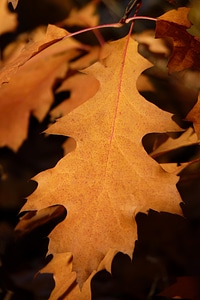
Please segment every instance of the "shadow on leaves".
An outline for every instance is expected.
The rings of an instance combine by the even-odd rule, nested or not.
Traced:
[[[132,299],[143,300],[153,299],[158,300],[167,300],[174,299],[175,296],[180,296],[180,299],[189,299],[196,300],[200,298],[200,243],[199,234],[200,226],[196,226],[195,231],[192,222],[183,217],[165,212],[160,213],[153,210],[149,210],[148,214],[138,213],[136,219],[138,230],[138,239],[135,243],[135,246],[132,261],[128,255],[118,252],[112,261],[111,274],[105,270],[98,272],[93,278],[91,283],[92,295],[92,300],[134,300]],[[185,289],[180,289],[180,282],[185,282]],[[192,285],[186,283],[192,281]]]
[[[52,290],[55,285],[53,277],[53,274],[39,273],[39,270],[45,266],[52,258],[52,255],[45,256],[47,255],[49,239],[47,237],[57,224],[64,220],[67,214],[66,209],[61,205],[57,205],[48,207],[39,211],[31,211],[24,214],[21,218],[19,223],[16,227],[13,237],[8,246],[2,259],[3,266],[1,274],[4,284],[5,290],[12,292],[13,296],[11,299],[48,299]]]

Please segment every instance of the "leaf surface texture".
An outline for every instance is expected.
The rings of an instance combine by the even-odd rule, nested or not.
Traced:
[[[140,211],[146,212],[149,208],[177,213],[181,212],[179,205],[181,200],[175,186],[178,178],[174,175],[166,173],[145,151],[142,145],[142,137],[149,132],[155,131],[178,130],[178,126],[171,120],[171,114],[163,111],[145,100],[138,92],[135,82],[143,70],[151,66],[137,51],[137,43],[129,37],[120,40],[105,46],[101,60],[85,70],[85,73],[95,76],[100,83],[99,91],[90,99],[68,114],[60,119],[48,129],[48,133],[71,136],[76,142],[76,149],[61,159],[55,167],[39,174],[35,178],[39,185],[35,192],[30,197],[22,210],[42,209],[47,206],[55,204],[63,204],[67,210],[67,218],[57,226],[50,235],[50,241],[49,252],[54,254],[58,253],[63,254],[63,260],[69,251],[73,256],[72,270],[77,272],[77,278],[80,285],[84,282],[97,267],[110,248],[132,255],[134,242],[137,237],[135,218],[136,213]]]

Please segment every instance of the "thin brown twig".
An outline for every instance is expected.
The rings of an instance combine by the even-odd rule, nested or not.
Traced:
[[[142,0],[130,0],[126,8],[125,12],[123,16],[120,20],[119,23],[123,24],[127,22],[126,21],[128,17],[133,10],[133,9],[137,8],[136,9],[134,16],[136,16],[140,7],[142,3]]]

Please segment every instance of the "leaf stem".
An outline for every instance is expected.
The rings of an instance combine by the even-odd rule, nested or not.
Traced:
[[[95,26],[83,29],[73,33],[69,33],[68,35],[63,38],[64,39],[71,37],[76,36],[83,33],[99,29],[108,28],[120,28],[125,25],[118,22],[116,23],[106,24],[104,24]],[[127,24],[133,21],[138,20],[144,20],[157,22],[157,18],[150,17],[144,16],[134,16],[130,18],[128,18],[126,19],[125,24]]]
[[[134,17],[127,18],[125,22],[126,24],[132,21],[139,20],[143,20],[152,21],[156,22],[157,20],[157,18],[144,16],[132,16]]]

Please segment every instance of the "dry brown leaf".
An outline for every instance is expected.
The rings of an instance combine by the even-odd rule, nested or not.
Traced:
[[[199,56],[200,46],[200,41],[198,38],[191,35],[186,31],[192,25],[188,19],[188,15],[189,9],[184,7],[177,10],[173,10],[166,13],[160,17],[158,19],[156,23],[156,37],[160,38],[163,37],[171,37],[173,40],[173,50],[170,57],[168,64],[169,73],[177,71],[176,72],[186,69],[192,68],[200,70]]]
[[[7,32],[11,32],[15,30],[17,26],[17,16],[15,13],[11,13],[8,8],[7,4],[8,4],[7,0],[1,0],[0,5],[0,35]]]
[[[142,137],[149,132],[181,129],[172,120],[170,114],[161,110],[141,97],[136,87],[136,80],[143,70],[151,65],[137,53],[137,42],[126,37],[106,47],[107,57],[103,59],[102,63],[97,63],[84,71],[94,76],[100,81],[100,88],[96,95],[51,126],[47,132],[50,133],[71,136],[76,140],[77,148],[59,161],[55,168],[46,171],[39,174],[35,178],[39,185],[35,192],[30,196],[22,210],[39,209],[57,203],[64,205],[67,209],[67,218],[54,229],[50,236],[49,253],[62,253],[71,252],[73,256],[73,270],[77,272],[77,277],[79,284],[83,283],[98,266],[100,262],[110,248],[127,253],[131,256],[134,246],[134,242],[137,237],[136,225],[134,217],[138,211],[146,211],[150,208],[178,213],[182,213],[179,204],[181,200],[176,188],[177,177],[163,171],[159,165],[147,154],[142,145]]]

